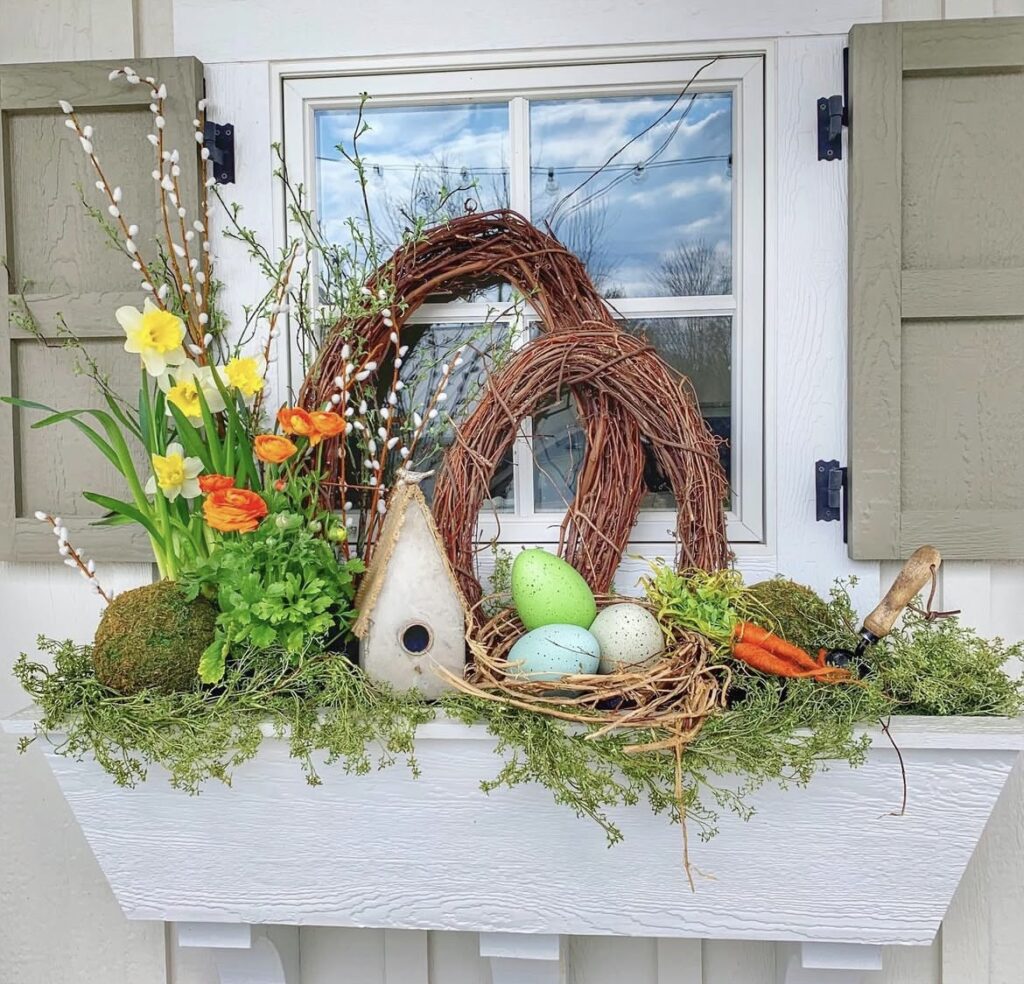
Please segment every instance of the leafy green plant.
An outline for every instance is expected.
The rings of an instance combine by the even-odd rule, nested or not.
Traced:
[[[300,513],[278,512],[249,534],[225,536],[218,549],[193,573],[181,578],[188,596],[195,597],[201,592],[215,598],[219,609],[216,639],[205,651],[198,667],[202,681],[210,684],[223,678],[229,653],[235,651],[278,649],[295,659],[316,643],[347,631],[353,619],[354,577],[364,569],[359,559],[340,560],[332,544],[321,536],[323,523],[319,519],[308,523]]]
[[[649,601],[657,608],[659,621],[666,627],[678,625],[687,630],[698,632],[723,645],[731,638],[734,625],[739,619],[736,604],[745,591],[741,574],[733,570],[709,572],[696,570],[679,572],[665,564],[653,564],[653,574],[640,580]]]

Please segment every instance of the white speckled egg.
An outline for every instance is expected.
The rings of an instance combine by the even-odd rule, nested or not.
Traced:
[[[524,677],[533,681],[556,681],[567,674],[592,674],[598,672],[600,648],[596,638],[581,626],[566,624],[553,624],[540,627],[524,634],[513,646],[508,654],[509,674]]]
[[[591,626],[590,632],[598,641],[601,653],[599,673],[613,673],[620,665],[629,665],[643,662],[665,649],[665,642],[662,630],[656,618],[648,609],[636,604],[623,603],[610,606],[599,612]]]

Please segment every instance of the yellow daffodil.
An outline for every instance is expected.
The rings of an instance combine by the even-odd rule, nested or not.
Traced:
[[[182,345],[186,330],[182,319],[170,312],[159,308],[147,297],[142,312],[131,306],[123,306],[115,311],[115,317],[126,333],[125,352],[139,354],[147,372],[154,377],[159,377],[171,366],[180,365],[186,358]]]
[[[251,404],[255,398],[264,388],[266,365],[263,357],[236,357],[228,361],[223,370],[223,375],[228,385],[234,388],[240,393],[247,404]]]
[[[175,405],[196,427],[203,426],[202,414],[199,396],[200,391],[211,412],[216,413],[225,409],[225,404],[210,367],[197,365],[191,360],[186,360],[180,365],[168,370],[157,382],[166,395],[168,403],[167,415],[171,415],[170,404]]]
[[[147,494],[154,496],[158,487],[169,501],[174,501],[179,495],[187,499],[197,498],[201,492],[198,477],[203,468],[200,458],[185,457],[182,445],[174,443],[167,446],[165,455],[152,454],[151,458],[154,474],[149,480],[146,487]]]

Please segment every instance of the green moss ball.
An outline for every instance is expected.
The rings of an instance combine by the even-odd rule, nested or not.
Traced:
[[[784,578],[775,578],[752,584],[744,594],[741,605],[743,618],[776,632],[787,641],[810,652],[815,652],[822,645],[826,627],[832,623],[831,615],[827,603],[809,587]]]
[[[197,682],[197,667],[204,649],[213,641],[217,611],[214,605],[202,596],[190,602],[175,582],[165,580],[121,593],[106,607],[95,636],[92,657],[96,677],[104,685],[121,694],[128,695],[147,689],[168,693],[191,690]]]

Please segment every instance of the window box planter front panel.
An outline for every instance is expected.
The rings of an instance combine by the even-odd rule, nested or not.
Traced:
[[[195,798],[172,789],[158,769],[136,790],[118,789],[94,761],[69,761],[39,743],[123,911],[129,918],[189,922],[230,922],[529,933],[924,944],[932,940],[1024,741],[1024,722],[998,719],[902,718],[891,725],[905,762],[909,791],[906,815],[898,816],[902,792],[898,758],[884,735],[877,733],[866,763],[855,771],[842,764],[816,775],[807,788],[764,788],[751,800],[757,812],[749,822],[723,814],[718,836],[702,844],[691,830],[691,858],[704,876],[690,892],[682,865],[680,830],[642,805],[614,813],[626,840],[609,850],[602,829],[557,805],[542,786],[483,794],[478,783],[498,770],[493,740],[484,730],[441,721],[421,728],[416,748],[423,775],[417,780],[401,765],[362,776],[346,775],[340,766],[322,767],[323,786],[310,788],[284,742],[268,737],[255,760],[238,770],[232,788],[210,784]],[[32,733],[30,719],[4,721],[7,732]]]

